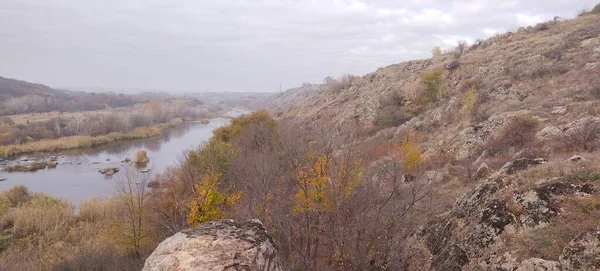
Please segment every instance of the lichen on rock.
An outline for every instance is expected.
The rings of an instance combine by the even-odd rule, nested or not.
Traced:
[[[233,270],[280,271],[281,269],[277,254],[278,250],[272,239],[268,234],[259,220],[250,220],[243,223],[238,223],[231,220],[222,220],[200,224],[197,228],[184,230],[164,240],[147,259],[144,266],[143,271],[160,270],[168,270],[172,271],[179,270]]]

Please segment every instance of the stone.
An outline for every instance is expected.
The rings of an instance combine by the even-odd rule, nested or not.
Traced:
[[[539,165],[544,163],[548,161],[547,160],[543,158],[529,159],[531,158],[524,158],[516,160],[507,163],[499,170],[507,174],[513,174],[517,172],[518,171],[524,170],[531,166]]]
[[[458,60],[454,60],[449,63],[445,65],[445,68],[448,70],[453,70],[459,67],[460,65],[459,61]]]
[[[242,223],[238,223],[231,220],[221,220],[200,224],[197,228],[184,230],[164,240],[146,260],[143,271],[164,270],[195,270],[199,271],[210,270],[240,270],[281,271],[278,255],[278,250],[272,239],[268,234],[259,220],[250,220]]]
[[[581,156],[577,155],[575,155],[571,157],[568,160],[571,162],[577,163],[578,162],[585,161],[585,158]]]
[[[594,230],[594,231],[583,233],[576,237],[564,248],[559,260],[564,270],[600,270],[600,230]]]
[[[532,258],[525,260],[520,263],[515,270],[516,271],[559,271],[563,270],[559,262],[546,260],[537,258]]]

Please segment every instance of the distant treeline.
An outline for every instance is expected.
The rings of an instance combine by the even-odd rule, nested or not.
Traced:
[[[0,115],[7,115],[27,113],[37,113],[55,111],[66,112],[96,110],[108,108],[131,106],[135,104],[147,102],[151,100],[160,100],[170,98],[169,94],[149,93],[137,94],[133,95],[119,94],[110,92],[102,93],[91,93],[76,91],[61,90],[53,89],[44,85],[0,77]]]

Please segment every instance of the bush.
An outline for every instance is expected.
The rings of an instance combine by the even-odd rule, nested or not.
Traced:
[[[519,116],[512,121],[506,126],[502,130],[497,137],[492,138],[486,145],[486,148],[492,156],[493,155],[505,153],[512,148],[516,150],[530,146],[535,140],[535,135],[539,125],[539,121],[529,116]]]
[[[593,151],[599,148],[600,144],[600,122],[594,121],[596,120],[589,119],[578,125],[575,125],[570,129],[562,132],[558,139],[563,148],[568,149],[584,151]]]
[[[600,181],[600,172],[595,171],[591,170],[580,170],[569,173],[567,176],[568,181],[569,180],[580,181]]]
[[[18,207],[18,206],[27,202],[31,199],[31,196],[27,188],[23,185],[18,185],[6,191],[2,194],[2,197],[7,199],[10,205],[10,207]]]
[[[432,50],[432,53],[433,57],[440,56],[442,53],[441,48],[439,46],[435,46]]]
[[[457,45],[454,50],[454,54],[455,58],[460,58],[466,51],[468,47],[468,45],[466,41],[465,40],[461,40],[457,42]]]
[[[243,130],[250,126],[255,125],[266,125],[267,127],[274,128],[276,124],[275,120],[269,112],[265,110],[260,110],[247,115],[243,115],[239,117],[233,119],[230,125],[221,127],[213,131],[213,135],[214,139],[220,141],[225,142],[229,142],[237,137],[241,134]]]
[[[359,76],[351,75],[347,75],[349,74],[342,76],[343,77],[338,80],[332,80],[328,81],[327,85],[329,89],[330,90],[334,92],[338,93],[345,89],[350,88],[351,86],[359,84],[361,82],[361,78]]]
[[[432,70],[422,73],[421,77],[422,85],[421,101],[426,104],[428,103],[437,101],[440,97],[443,80],[443,68],[437,68]]]

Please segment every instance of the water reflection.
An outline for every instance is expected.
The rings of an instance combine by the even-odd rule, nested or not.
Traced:
[[[123,173],[128,164],[120,161],[126,158],[133,158],[134,153],[139,150],[146,150],[151,161],[147,166],[152,174],[160,173],[168,166],[176,165],[184,151],[200,144],[211,136],[213,130],[229,122],[227,119],[212,119],[208,125],[195,122],[185,122],[177,127],[164,132],[161,137],[114,142],[90,148],[77,149],[53,153],[43,153],[26,156],[40,160],[47,160],[51,156],[58,156],[59,166],[55,169],[48,169],[30,173],[14,173],[0,172],[0,178],[7,178],[7,180],[0,183],[0,190],[5,190],[19,184],[25,184],[32,192],[42,192],[68,199],[74,203],[78,203],[84,199],[96,196],[107,196],[113,194],[115,182],[122,173],[117,173],[112,176],[101,175],[98,171],[106,167],[119,167]],[[17,157],[9,163],[20,163],[21,157]]]

